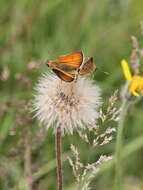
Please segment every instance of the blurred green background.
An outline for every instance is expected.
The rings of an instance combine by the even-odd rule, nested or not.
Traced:
[[[137,0],[71,0],[8,0],[10,1],[1,0],[0,3],[0,190],[28,190],[25,179],[25,173],[28,173],[28,167],[25,163],[27,158],[27,153],[31,148],[32,153],[31,157],[32,161],[32,170],[35,180],[33,190],[56,190],[56,169],[54,161],[55,157],[54,146],[54,136],[51,129],[46,133],[40,129],[36,120],[32,118],[32,114],[28,110],[30,100],[33,98],[33,89],[41,73],[46,71],[47,67],[42,63],[47,59],[52,59],[56,57],[77,51],[82,50],[86,56],[93,56],[98,69],[93,79],[102,87],[103,101],[106,105],[109,97],[113,94],[114,90],[121,88],[125,81],[120,65],[120,61],[123,57],[129,60],[132,48],[131,38],[132,34],[138,37],[141,46],[143,43],[143,37],[140,31],[140,23],[143,19],[143,0]],[[129,190],[139,190],[143,189],[143,146],[135,150],[132,154],[124,160],[125,167],[124,182],[124,189]],[[72,136],[67,136],[63,138],[63,152],[67,155],[70,149],[72,143],[79,148],[82,161],[86,163],[94,161],[99,155],[114,152],[114,143],[100,148],[94,151],[88,147],[86,143],[79,140],[79,136],[76,133]],[[126,121],[125,132],[125,142],[131,142],[135,139],[143,135],[143,101],[140,101],[137,105],[132,108]],[[114,169],[106,172],[95,180],[92,185],[94,190],[102,190],[113,189],[114,178]],[[64,164],[64,177],[65,189],[68,190],[75,181],[72,175],[72,171],[67,161]],[[100,71],[105,71],[110,73],[108,76]]]

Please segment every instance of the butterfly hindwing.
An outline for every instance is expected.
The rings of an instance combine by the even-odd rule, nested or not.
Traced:
[[[93,62],[93,58],[92,57],[90,58],[85,62],[81,68],[80,70],[79,68],[79,74],[81,75],[85,75],[93,73],[96,69],[96,66]]]

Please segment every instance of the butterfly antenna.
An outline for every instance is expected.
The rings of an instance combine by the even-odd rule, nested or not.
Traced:
[[[111,73],[104,71],[103,71],[98,68],[95,69],[98,70],[102,73],[107,74],[105,75],[110,75]]]

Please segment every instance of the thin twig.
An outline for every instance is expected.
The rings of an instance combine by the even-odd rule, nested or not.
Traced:
[[[62,170],[61,155],[61,126],[58,126],[55,139],[56,156],[57,166],[57,179],[58,177],[57,182],[58,180],[57,184],[58,182],[58,190],[63,190],[63,181]]]

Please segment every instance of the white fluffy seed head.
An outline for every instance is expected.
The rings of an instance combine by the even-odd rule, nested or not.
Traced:
[[[38,85],[37,83],[35,99],[33,105],[33,109],[36,113],[35,115],[39,121],[45,124],[48,128],[54,124],[56,129],[61,124],[62,134],[68,133],[72,135],[74,129],[79,128],[83,128],[87,125],[92,125],[99,116],[98,109],[101,103],[100,90],[98,86],[93,84],[89,80],[82,78],[78,78],[78,80],[70,83],[62,81],[57,77],[46,72],[40,79]]]

